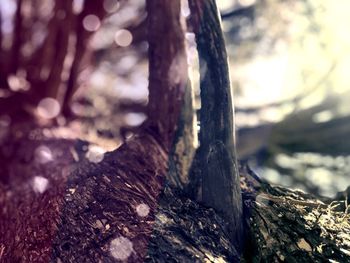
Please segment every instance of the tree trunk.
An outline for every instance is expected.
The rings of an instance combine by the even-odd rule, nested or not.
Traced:
[[[180,2],[168,0],[164,1],[154,0],[149,0],[147,3],[148,21],[149,25],[148,30],[149,52],[149,91],[148,120],[147,125],[157,133],[159,137],[158,139],[168,152],[173,144],[173,138],[179,118],[182,101],[187,82],[187,63],[184,39],[183,27],[184,23],[181,21]]]
[[[171,185],[180,189],[188,196],[193,196],[193,189],[196,179],[189,176],[192,163],[196,150],[196,142],[198,141],[196,128],[197,122],[194,106],[194,97],[193,90],[189,81],[186,89],[178,125],[169,158],[170,158],[169,163],[168,181]]]
[[[86,158],[86,153],[81,141],[47,139],[37,128],[38,139],[32,139],[30,128],[21,129],[14,135],[6,138],[6,145],[2,145],[1,152],[7,159],[0,158],[0,165],[9,168],[0,177],[7,180],[0,180],[0,262],[20,261],[27,262],[114,262],[118,260],[128,260],[132,262],[142,262],[147,253],[149,240],[152,233],[155,215],[158,210],[158,198],[163,189],[165,178],[168,171],[169,154],[177,125],[187,80],[187,61],[184,42],[184,34],[180,17],[180,0],[147,0],[147,9],[149,17],[149,92],[149,118],[141,131],[115,151],[105,154],[102,161],[93,164]],[[38,163],[35,158],[36,150],[42,145],[48,146],[54,158],[45,163]]]
[[[231,224],[231,230],[232,238],[239,249],[242,245],[242,203],[235,149],[234,124],[233,115],[234,117],[228,61],[221,27],[221,23],[217,7],[214,0],[190,0],[191,18],[192,27],[196,35],[196,39],[199,56],[201,79],[200,85],[201,95],[200,124],[200,130],[199,139],[200,143],[199,156],[199,163],[202,180],[202,199],[203,203],[215,209],[224,215]]]

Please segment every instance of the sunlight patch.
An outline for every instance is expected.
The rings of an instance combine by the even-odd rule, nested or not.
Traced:
[[[34,155],[35,155],[35,161],[41,164],[44,164],[49,162],[53,160],[53,156],[51,150],[46,146],[43,145],[36,148]]]
[[[127,260],[130,256],[134,250],[133,249],[133,243],[127,238],[121,236],[112,240],[110,246],[110,252],[113,257],[119,260]]]
[[[89,145],[88,152],[87,150],[86,157],[89,161],[94,163],[98,163],[102,161],[104,157],[104,155],[106,151],[102,148],[96,145]]]
[[[96,31],[100,28],[101,24],[100,20],[96,15],[92,15],[91,13],[91,15],[87,15],[83,20],[83,26],[85,30],[92,32]]]
[[[37,107],[37,112],[40,117],[47,119],[52,119],[58,116],[60,112],[61,108],[59,102],[56,100],[52,98],[43,98],[39,103]]]
[[[125,114],[125,116],[124,118],[127,125],[132,126],[138,126],[142,124],[147,118],[147,116],[145,114],[141,113],[130,112],[130,113]]]
[[[150,207],[146,204],[143,203],[136,206],[136,211],[138,215],[138,216],[143,217],[147,217],[150,211]]]
[[[38,193],[43,193],[45,192],[47,188],[49,183],[48,179],[45,178],[41,176],[35,176],[32,183],[33,190]]]
[[[130,45],[132,43],[133,37],[130,31],[125,29],[120,29],[122,30],[118,30],[115,35],[115,43],[120,46],[122,47],[126,47]]]

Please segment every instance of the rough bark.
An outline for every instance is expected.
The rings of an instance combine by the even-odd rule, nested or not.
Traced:
[[[202,179],[202,201],[209,206],[224,214],[231,224],[232,237],[236,244],[241,248],[242,236],[242,204],[235,149],[233,110],[229,70],[225,45],[221,28],[221,23],[217,7],[215,1],[191,0],[189,1],[191,12],[191,23],[196,36],[197,46],[199,57],[201,78],[200,87],[201,93],[200,128],[199,141],[200,139],[199,160],[200,172]]]
[[[180,2],[170,0],[164,1],[148,0],[147,7],[149,28],[148,32],[149,50],[149,84],[148,125],[159,134],[159,140],[168,151],[172,145],[174,133],[178,122],[180,112],[178,110],[182,105],[182,100],[187,82],[187,64],[184,40],[183,28],[180,16]]]
[[[154,217],[158,207],[158,197],[163,189],[163,184],[168,168],[168,156],[178,120],[187,77],[186,57],[184,47],[184,35],[180,21],[180,0],[148,0],[147,5],[149,16],[158,18],[149,21],[149,34],[150,78],[149,84],[151,109],[149,121],[145,125],[144,129],[115,151],[105,154],[103,160],[97,164],[88,162],[85,157],[87,142],[59,140],[52,143],[46,139],[40,130],[33,131],[25,125],[16,128],[17,134],[6,139],[6,145],[2,145],[0,156],[1,167],[7,167],[6,171],[0,174],[0,248],[0,261],[9,262],[17,261],[30,262],[115,262],[121,249],[116,247],[113,257],[113,240],[120,238],[131,241],[133,248],[127,259],[131,262],[142,262],[147,253],[147,245],[153,229]],[[43,143],[54,153],[53,160],[43,164],[35,161],[35,150]],[[33,181],[38,176],[47,183],[47,189],[37,191]],[[145,216],[138,215],[136,207],[141,204],[148,206],[150,212]]]
[[[134,249],[128,260],[132,262],[141,262],[147,253],[149,239],[152,232],[154,218],[158,208],[158,196],[162,190],[167,166],[167,155],[152,136],[142,135],[124,145],[116,151],[106,155],[103,161],[97,165],[89,165],[85,164],[75,172],[70,175],[66,189],[76,189],[75,194],[67,195],[62,206],[57,235],[54,241],[52,259],[53,263],[59,259],[65,262],[93,262],[98,259],[104,262],[115,262],[109,250],[111,243],[115,238],[124,237],[131,241]],[[139,204],[146,204],[150,211],[146,217],[137,216],[136,209]]]
[[[196,147],[195,143],[198,141],[196,128],[197,122],[194,106],[194,94],[189,81],[186,89],[180,117],[173,144],[169,157],[169,170],[167,178],[169,183],[185,192],[191,197],[191,190],[193,182],[189,176],[192,163],[196,151]]]
[[[325,198],[320,199],[300,191],[292,190],[276,186],[272,187],[268,183],[263,181],[251,170],[246,165],[240,170],[244,180],[243,192],[245,207],[247,210],[246,224],[250,229],[250,243],[246,245],[245,259],[249,262],[349,262],[350,258],[350,238],[348,234],[350,229],[350,219],[344,196],[339,200],[333,200]]]

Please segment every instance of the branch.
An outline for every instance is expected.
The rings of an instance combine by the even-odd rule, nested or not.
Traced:
[[[222,13],[221,15],[221,19],[223,20],[227,19],[231,19],[234,17],[240,16],[251,17],[253,18],[254,16],[255,9],[255,5],[251,5],[246,7],[233,8],[230,10]]]

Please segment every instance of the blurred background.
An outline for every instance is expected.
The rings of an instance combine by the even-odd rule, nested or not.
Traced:
[[[350,7],[349,1],[309,0],[286,1],[270,0],[220,0],[219,4],[223,19],[223,29],[225,33],[231,65],[231,74],[235,97],[236,115],[236,122],[238,130],[238,149],[241,159],[247,160],[264,177],[273,183],[300,189],[320,195],[332,196],[339,191],[344,191],[350,183],[349,176],[350,163],[348,134],[350,129],[349,100],[350,39],[346,28],[350,19],[347,13]]]
[[[348,69],[350,65],[350,37],[347,33],[350,5],[349,0],[218,0],[231,68],[231,76],[235,103],[239,158],[247,162],[263,177],[272,183],[306,191],[317,195],[334,196],[337,192],[345,190],[350,183],[350,142],[347,137],[350,132],[350,95]],[[29,99],[22,100],[24,110],[40,117],[42,122],[55,119],[55,127],[47,130],[45,136],[84,139],[97,144],[105,151],[116,149],[126,137],[132,136],[134,128],[143,123],[147,117],[144,112],[148,97],[148,75],[146,30],[147,20],[144,0],[113,0],[95,1],[95,6],[83,0],[64,1],[44,0],[0,0],[1,39],[0,53],[0,142],[6,138],[6,131],[15,118],[7,106],[1,107],[17,94],[31,94]],[[190,73],[197,96],[197,109],[201,106],[198,100],[198,64],[193,33],[187,32]],[[56,50],[48,50],[45,45],[54,34],[53,27],[62,36],[57,38]],[[50,60],[57,64],[60,76],[58,81],[44,65]],[[190,12],[184,0],[182,16],[187,18]],[[39,89],[42,84],[55,88]],[[53,56],[63,50],[63,55]]]

